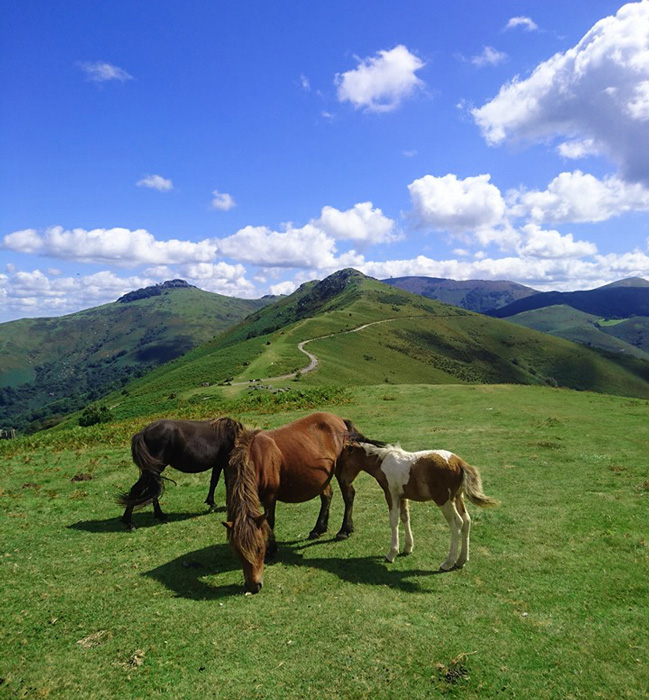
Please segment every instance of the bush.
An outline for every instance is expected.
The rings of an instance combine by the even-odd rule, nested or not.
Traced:
[[[85,408],[78,420],[80,427],[85,427],[108,422],[112,419],[111,411],[104,405],[93,405]]]

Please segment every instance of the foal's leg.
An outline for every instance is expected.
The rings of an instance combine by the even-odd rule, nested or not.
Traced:
[[[414,541],[410,525],[409,510],[409,503],[407,499],[403,498],[401,500],[401,520],[404,526],[405,534],[405,538],[404,555],[407,555],[411,553],[414,547]]]
[[[321,502],[321,507],[315,526],[309,535],[309,539],[315,539],[321,536],[327,530],[330,508],[332,497],[332,491],[331,486],[329,483],[320,496]]]
[[[463,524],[463,520],[457,510],[453,499],[449,499],[444,505],[440,507],[449,525],[451,532],[451,541],[449,554],[446,560],[440,565],[440,569],[446,571],[452,569],[458,559],[458,546],[460,542],[460,537]]]
[[[399,551],[399,532],[400,508],[401,499],[397,495],[397,497],[392,498],[392,503],[390,509],[390,523],[392,532],[391,547],[385,558],[388,563],[392,563]]]
[[[462,494],[461,494],[456,497],[455,502],[456,507],[463,521],[461,530],[462,542],[460,554],[455,565],[457,568],[461,568],[469,559],[469,540],[471,524],[471,518],[465,506]]]
[[[339,479],[339,483],[345,506],[343,521],[340,530],[336,536],[336,540],[343,540],[348,538],[354,530],[353,521],[353,506],[355,494],[355,490],[352,484],[345,483]]]
[[[219,479],[222,469],[220,466],[214,466],[211,473],[211,477],[209,491],[205,503],[210,507],[210,511],[215,510],[215,504],[214,495]]]

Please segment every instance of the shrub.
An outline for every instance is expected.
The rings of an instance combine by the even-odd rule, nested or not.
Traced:
[[[93,405],[86,407],[79,418],[79,424],[81,427],[85,427],[108,422],[113,418],[110,410],[103,404],[101,405]]]

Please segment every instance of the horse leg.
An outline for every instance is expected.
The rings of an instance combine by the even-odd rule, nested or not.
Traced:
[[[471,518],[465,506],[462,494],[461,494],[456,497],[455,501],[456,507],[463,521],[461,530],[462,542],[460,554],[455,564],[456,568],[461,568],[469,559],[469,545],[471,522]]]
[[[400,509],[401,499],[397,497],[392,499],[392,505],[390,508],[390,522],[392,534],[391,545],[390,549],[385,558],[388,563],[392,563],[397,555],[399,550],[399,531]]]
[[[451,533],[451,538],[450,549],[448,557],[440,566],[440,570],[448,571],[454,567],[458,559],[458,546],[460,542],[460,538],[463,525],[463,520],[458,512],[453,499],[450,498],[444,505],[440,507],[448,523]]]
[[[329,483],[320,496],[321,502],[321,508],[315,525],[309,535],[309,539],[316,539],[322,535],[327,530],[332,493],[331,485]]]
[[[131,531],[135,531],[136,527],[132,521],[132,513],[135,507],[131,506],[127,506],[121,520],[121,522]]]
[[[345,540],[354,532],[353,519],[353,506],[355,494],[355,490],[352,484],[344,482],[338,479],[339,484],[344,502],[345,506],[343,521],[340,529],[336,536],[335,540]]]
[[[211,511],[215,510],[216,504],[215,505],[214,495],[219,479],[222,469],[220,466],[214,466],[211,473],[211,477],[209,491],[205,503],[209,506],[209,510]]]
[[[409,503],[407,499],[403,498],[401,500],[401,520],[404,526],[405,534],[405,538],[404,555],[407,555],[411,553],[414,547],[414,541],[410,525],[409,508]]]
[[[166,514],[162,510],[160,506],[158,498],[154,498],[152,502],[154,510],[154,516],[162,523],[168,522],[168,518]]]
[[[271,561],[277,557],[278,548],[274,533],[275,521],[275,516],[276,500],[274,497],[264,502],[264,510],[270,530],[270,534],[264,559],[266,563]]]

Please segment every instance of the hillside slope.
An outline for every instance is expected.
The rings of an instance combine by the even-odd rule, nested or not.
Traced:
[[[0,325],[0,427],[8,426],[24,428],[29,422],[72,410],[153,367],[179,356],[213,337],[270,301],[237,299],[202,291],[181,281],[174,281],[130,293],[115,302],[66,316],[55,318],[25,319]]]
[[[425,297],[461,307],[473,311],[483,313],[498,309],[515,301],[539,293],[533,289],[520,284],[506,281],[471,280],[459,281],[450,279],[415,276],[409,276],[382,280],[387,284]]]
[[[117,418],[146,414],[154,404],[161,413],[172,414],[188,401],[215,400],[235,390],[219,385],[279,377],[287,373],[298,373],[309,361],[298,349],[298,343],[313,338],[308,349],[320,359],[316,369],[288,386],[398,384],[489,383],[545,384],[623,395],[649,398],[649,363],[634,358],[609,355],[523,327],[401,291],[352,270],[342,270],[320,282],[308,282],[290,296],[261,309],[220,336],[127,386],[128,396],[113,394],[109,402]],[[385,321],[355,333],[346,332],[379,320]]]

